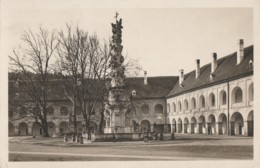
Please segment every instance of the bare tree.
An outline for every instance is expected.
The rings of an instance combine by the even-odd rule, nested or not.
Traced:
[[[32,101],[35,105],[35,107],[39,109],[39,112],[32,115],[41,121],[43,132],[43,136],[48,137],[47,113],[48,93],[48,87],[50,68],[49,69],[50,61],[58,45],[54,31],[50,33],[47,29],[40,27],[38,33],[34,34],[30,29],[24,32],[22,39],[23,43],[24,41],[25,46],[21,48],[20,52],[13,50],[13,55],[9,56],[10,60],[10,66],[11,70],[15,70],[20,72],[23,74],[21,78],[20,87],[22,92],[26,94],[25,99],[27,96],[28,101]]]
[[[66,95],[73,105],[73,111],[72,113],[73,117],[74,131],[77,131],[76,110],[78,106],[84,118],[86,130],[90,131],[90,125],[91,117],[94,113],[95,108],[98,103],[103,104],[104,95],[106,91],[105,86],[105,82],[107,78],[108,74],[109,52],[109,48],[106,42],[102,45],[96,35],[90,35],[86,32],[77,27],[73,30],[71,26],[67,25],[66,31],[59,31],[59,41],[57,65],[59,65],[57,70],[63,77],[64,90]],[[102,113],[101,115],[101,121],[102,119]]]
[[[109,46],[105,41],[103,45],[102,46],[96,36],[93,36],[90,40],[90,42],[91,46],[95,46],[97,47],[90,47],[96,52],[92,52],[89,56],[89,63],[93,66],[88,70],[89,74],[88,79],[84,81],[88,82],[87,83],[87,93],[89,93],[90,94],[86,94],[88,100],[92,100],[91,101],[87,101],[88,112],[85,114],[88,116],[84,116],[88,130],[88,133],[90,133],[91,129],[90,127],[91,115],[95,113],[95,107],[97,103],[101,103],[100,117],[101,115],[99,126],[99,132],[103,133],[104,121],[104,101],[105,103],[107,96],[108,98],[108,91],[107,84],[109,81],[110,63],[109,65],[110,57],[110,50]],[[80,92],[84,94],[86,92]]]
[[[63,76],[61,81],[63,85],[65,95],[70,101],[72,103],[73,109],[70,115],[72,118],[70,116],[70,125],[73,125],[73,128],[74,132],[77,132],[77,122],[76,113],[78,102],[77,104],[78,98],[78,91],[80,83],[79,64],[79,58],[81,53],[80,49],[84,42],[84,36],[88,36],[85,34],[77,28],[76,33],[72,32],[72,28],[68,25],[67,24],[67,29],[64,33],[64,31],[60,31],[59,34],[59,46],[57,50],[58,52],[57,66],[56,71]]]
[[[127,56],[126,54],[125,59],[123,66],[125,67],[125,74],[128,78],[131,77],[137,77],[140,73],[142,71],[142,67],[139,64],[139,63],[138,59],[135,59],[131,58],[128,54]],[[125,79],[127,80],[127,78]],[[127,83],[127,81],[125,82]]]

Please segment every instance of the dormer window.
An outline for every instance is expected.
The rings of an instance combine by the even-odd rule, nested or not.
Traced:
[[[215,76],[215,74],[214,73],[210,73],[210,79],[213,80]]]
[[[136,96],[136,90],[132,90],[132,96]]]
[[[253,61],[254,60],[250,59],[249,64],[249,68],[252,68],[253,66]]]

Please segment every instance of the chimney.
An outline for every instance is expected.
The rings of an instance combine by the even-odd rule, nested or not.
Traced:
[[[244,41],[245,40],[241,39],[239,41],[239,51],[237,53],[237,64],[240,64],[241,60],[242,61],[244,57]]]
[[[198,78],[200,74],[200,59],[196,59],[196,78]]]
[[[178,71],[180,72],[179,81],[179,85],[181,85],[184,79],[184,71],[185,70],[181,69]]]
[[[217,65],[217,53],[213,53],[212,56],[211,70],[211,73],[214,73],[215,69],[216,71]]]
[[[144,85],[147,85],[148,84],[147,77],[147,71],[144,71]]]

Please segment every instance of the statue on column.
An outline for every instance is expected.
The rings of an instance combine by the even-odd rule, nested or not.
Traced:
[[[110,77],[111,79],[109,87],[108,99],[105,105],[104,115],[106,122],[106,129],[108,133],[117,130],[116,132],[124,133],[125,132],[129,132],[129,128],[131,125],[130,121],[131,117],[130,112],[127,107],[129,100],[128,101],[127,91],[125,87],[125,68],[123,64],[124,58],[122,54],[123,46],[121,45],[122,41],[122,19],[118,19],[118,13],[115,14],[116,23],[111,23],[112,29],[112,38],[110,46],[111,50],[110,49],[111,58],[109,63],[111,68]]]

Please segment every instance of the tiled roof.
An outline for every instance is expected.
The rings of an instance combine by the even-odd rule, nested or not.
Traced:
[[[167,94],[173,87],[177,81],[178,79],[178,77],[170,76],[161,77],[163,76],[159,77],[149,77],[147,78],[148,84],[146,85],[144,85],[144,79],[143,77],[133,78],[127,78],[126,83],[127,88],[128,86],[129,95],[134,90],[136,91],[136,95],[135,98],[164,98]]]
[[[217,67],[213,74],[214,74],[214,78],[210,80],[211,68],[211,63],[208,64],[200,68],[200,75],[196,80],[196,72],[195,70],[188,73],[184,75],[184,80],[182,83],[182,88],[179,84],[179,79],[176,83],[172,90],[168,93],[167,97],[169,97],[176,96],[185,92],[191,91],[195,89],[197,89],[201,87],[205,87],[209,85],[224,81],[234,78],[237,78],[244,75],[249,75],[253,73],[253,67],[249,65],[249,61],[252,60],[253,62],[253,46],[250,46],[244,49],[244,57],[240,64],[237,65],[237,53],[235,52],[218,60],[217,61]]]
[[[249,75],[253,73],[253,68],[249,65],[249,61],[253,59],[253,46],[248,46],[245,50],[244,58],[240,64],[236,66],[236,52],[217,60],[217,67],[215,71],[213,80],[210,79],[211,67],[211,63],[201,67],[200,70],[200,75],[196,80],[195,74],[195,70],[188,73],[184,75],[184,80],[181,88],[179,85],[179,76],[166,76],[152,77],[148,77],[148,85],[144,85],[144,77],[134,77],[126,79],[126,87],[129,95],[131,95],[133,90],[135,90],[136,94],[135,98],[161,98],[174,96],[190,91],[218,83],[233,78],[239,77],[242,75]],[[67,99],[64,93],[63,87],[61,87],[62,83],[54,79],[54,76],[50,81],[50,88],[49,92],[50,100],[58,100]],[[9,75],[9,97],[10,99],[14,98],[15,94],[15,88],[13,84],[14,83],[15,75]]]
[[[167,76],[163,77],[162,76],[158,77],[148,77],[148,85],[144,85],[144,78],[142,77],[138,77],[126,78],[126,87],[127,93],[129,96],[131,95],[133,90],[135,90],[136,94],[135,98],[161,98],[165,97],[170,90],[171,90],[178,79],[178,77]],[[62,86],[62,81],[58,80],[53,80],[53,79],[49,81],[49,93],[48,91],[49,100],[63,100],[68,98],[64,95],[64,90]],[[15,96],[17,91],[18,91],[15,87],[14,83],[15,81],[11,80],[13,81],[9,81],[9,97],[11,101]],[[93,91],[93,97],[95,93],[95,90],[91,90]]]

